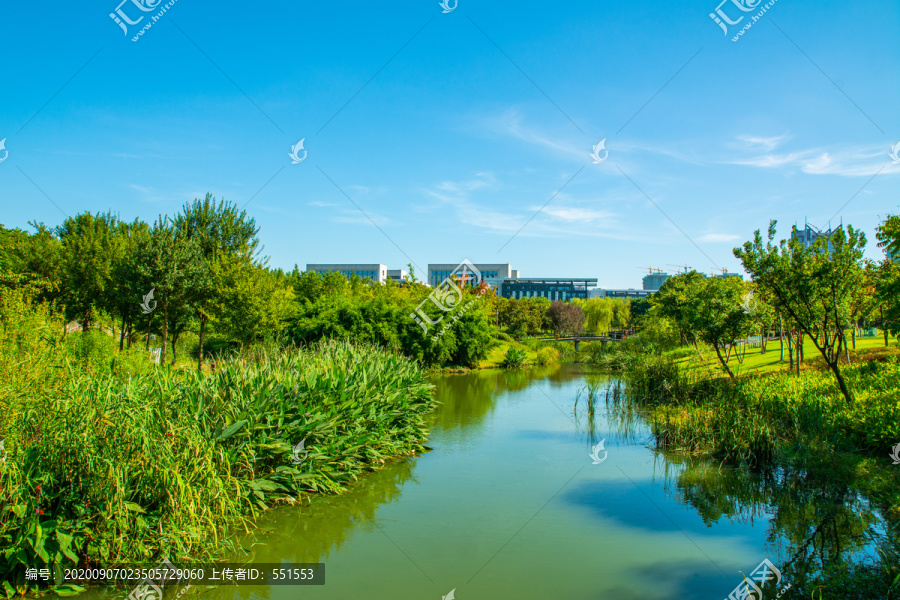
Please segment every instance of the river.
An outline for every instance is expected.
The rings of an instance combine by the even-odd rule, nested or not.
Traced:
[[[244,544],[248,559],[264,563],[325,562],[326,585],[190,589],[208,598],[440,600],[446,596],[461,600],[596,600],[723,600],[766,558],[787,577],[809,568],[820,556],[858,557],[871,552],[865,536],[880,529],[880,519],[863,497],[849,488],[825,489],[810,482],[810,473],[780,470],[765,473],[730,469],[706,461],[656,452],[646,426],[608,415],[603,399],[609,380],[605,375],[582,371],[578,364],[518,371],[495,370],[434,376],[440,408],[429,416],[431,453],[393,463],[361,480],[344,496],[318,497],[300,507],[281,507],[268,512],[258,522],[262,532]],[[587,413],[587,385],[597,388],[600,400],[593,420]]]

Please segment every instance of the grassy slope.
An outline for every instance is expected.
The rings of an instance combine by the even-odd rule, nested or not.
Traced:
[[[789,362],[786,344],[784,363],[780,359],[780,346],[778,341],[767,344],[767,351],[764,355],[759,347],[748,349],[742,365],[733,357],[729,362],[730,368],[737,374],[758,373],[762,374],[782,372],[789,368]],[[719,375],[724,376],[724,372],[713,350],[709,349],[703,351],[703,356],[705,360],[701,361],[695,352],[675,360],[680,369],[699,373],[708,372],[712,375]],[[884,341],[882,336],[873,337],[857,338],[856,351],[851,350],[851,362],[854,356],[862,357],[867,354],[884,348]],[[801,370],[813,368],[821,361],[821,355],[810,340],[806,339],[804,343],[804,360]],[[896,341],[891,341],[889,353],[896,353],[898,347]]]

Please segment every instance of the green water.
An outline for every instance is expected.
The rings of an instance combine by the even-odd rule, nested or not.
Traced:
[[[786,579],[823,557],[857,555],[867,552],[864,534],[878,528],[879,518],[862,497],[847,488],[812,486],[804,473],[779,471],[762,474],[722,469],[705,461],[656,453],[643,426],[608,418],[602,398],[607,379],[567,366],[516,372],[488,371],[435,377],[440,408],[430,417],[432,453],[399,462],[368,476],[342,496],[314,498],[309,505],[272,509],[259,523],[263,533],[245,544],[254,562],[323,562],[326,566],[326,586],[190,589],[208,598],[267,598],[440,600],[454,589],[455,599],[576,600],[598,599],[631,600],[693,599],[722,600],[766,557],[783,570]],[[586,382],[599,383],[601,399],[593,422],[586,416]],[[592,445],[605,439],[600,464],[590,458]]]

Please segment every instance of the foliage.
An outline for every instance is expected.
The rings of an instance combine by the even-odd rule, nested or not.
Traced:
[[[526,352],[523,350],[515,348],[509,348],[500,366],[507,369],[523,368],[526,364]]]
[[[579,306],[573,303],[556,302],[552,302],[547,312],[547,314],[552,330],[558,333],[577,333],[583,330],[585,319],[585,315],[583,309]]]
[[[559,362],[561,355],[559,350],[550,346],[546,346],[537,350],[535,362],[539,365],[549,365],[556,364]]]
[[[0,577],[22,594],[32,585],[24,580],[25,567],[88,566],[150,562],[164,556],[203,561],[221,552],[226,527],[244,527],[246,518],[277,501],[293,501],[315,492],[340,492],[362,472],[376,468],[392,456],[422,452],[426,429],[421,415],[434,407],[426,377],[411,361],[375,347],[327,342],[312,349],[257,356],[235,356],[213,375],[164,369],[142,374],[119,374],[109,369],[87,376],[71,370],[50,392],[28,388],[20,393],[2,431],[8,456],[0,474]],[[292,450],[303,440],[307,454],[301,464],[294,461]],[[64,360],[62,348],[32,362]],[[5,335],[0,344],[14,343]]]
[[[840,350],[845,330],[851,322],[851,306],[854,293],[863,283],[862,256],[866,241],[864,234],[848,226],[846,233],[840,228],[829,238],[820,238],[808,247],[795,238],[774,245],[776,221],[771,221],[768,232],[768,242],[764,245],[759,229],[755,233],[754,241],[745,243],[743,249],[734,249],[735,256],[740,259],[758,287],[765,289],[778,309],[791,319],[805,335],[810,338],[832,372],[847,403],[852,402],[852,396],[839,367]]]

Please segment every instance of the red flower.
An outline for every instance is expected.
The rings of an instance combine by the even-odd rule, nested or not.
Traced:
[[[41,493],[41,486],[39,485],[36,486],[36,491],[39,496]]]

